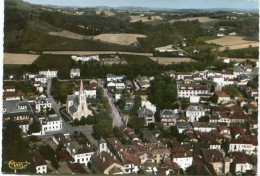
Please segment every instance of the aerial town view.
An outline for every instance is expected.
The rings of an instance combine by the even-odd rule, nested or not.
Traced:
[[[2,103],[2,174],[29,174],[58,175],[85,174],[112,175],[116,174],[163,175],[257,175],[258,127],[259,23],[259,4],[257,0],[145,0],[141,1],[135,0],[75,0],[71,1],[61,0],[4,0],[4,43]]]

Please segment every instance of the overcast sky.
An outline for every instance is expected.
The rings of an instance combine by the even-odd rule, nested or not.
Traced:
[[[259,0],[23,0],[34,4],[56,5],[61,6],[77,6],[81,7],[102,6],[116,7],[125,6],[133,6],[144,7],[161,8],[184,9],[188,9],[195,8],[193,9],[210,8],[234,8],[253,9],[257,9],[259,6]]]

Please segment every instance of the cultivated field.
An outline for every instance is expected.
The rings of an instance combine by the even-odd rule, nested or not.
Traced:
[[[148,20],[148,17],[134,16],[130,16],[130,22],[139,22],[137,21],[147,22],[157,20],[162,20],[164,19],[160,16],[151,16],[151,18],[152,19]]]
[[[145,35],[135,34],[99,34],[101,35],[94,36],[93,39],[95,40],[99,40],[105,42],[114,43],[122,45],[129,45],[134,44],[135,46],[138,42],[137,38],[142,38],[146,37]]]
[[[113,12],[109,11],[103,11],[104,12],[106,16],[114,16],[115,14]],[[102,11],[99,10],[97,10],[96,13],[98,15],[100,15]]]
[[[197,20],[201,23],[205,23],[218,21],[218,19],[214,19],[207,17],[193,17],[189,18],[185,18],[179,19],[174,19],[167,22],[172,23],[179,21],[190,21]]]
[[[91,39],[94,37],[90,36],[86,36],[78,34],[64,30],[60,32],[49,32],[48,34],[50,35],[63,37],[73,39],[83,40],[86,39]]]
[[[23,65],[29,65],[33,63],[39,56],[40,55],[28,54],[20,54],[8,53],[4,53],[4,64],[8,64]]]
[[[249,58],[235,58],[223,57],[219,57],[219,59],[224,59],[222,60],[226,59],[230,59],[231,61],[240,62],[244,62],[248,60],[253,62],[257,62],[258,60],[259,59]]]
[[[174,63],[189,62],[196,62],[196,61],[190,58],[184,57],[150,57],[153,61],[157,62],[157,60],[159,64],[166,65]]]
[[[233,50],[247,48],[250,46],[254,47],[258,47],[259,46],[259,42],[253,41],[244,40],[243,37],[233,36],[226,36],[224,37],[212,40],[206,41],[206,43],[210,44],[214,44],[222,46],[222,47],[219,48],[219,51],[223,51],[227,49],[228,48],[229,50]]]

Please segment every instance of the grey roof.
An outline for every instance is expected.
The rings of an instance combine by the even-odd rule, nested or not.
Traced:
[[[5,101],[4,99],[3,103],[3,107],[6,108],[6,112],[4,113],[14,113],[27,112],[31,110],[31,107],[29,103],[28,102],[28,101],[21,100]],[[18,109],[18,106],[26,106],[26,109]]]
[[[98,143],[100,144],[104,143],[108,143],[103,139],[105,138],[101,138]]]
[[[199,111],[205,111],[203,107],[201,106],[188,106],[190,107],[186,110],[189,111],[196,111],[194,112]]]
[[[73,103],[73,105],[69,107],[69,111],[72,115],[73,114],[78,111],[79,101],[79,96],[77,95],[69,95],[68,97],[68,101],[72,101]]]
[[[50,103],[49,99],[45,97],[40,97],[36,100],[36,104],[43,104]]]
[[[183,129],[192,129],[192,127],[190,123],[188,122],[176,122],[176,125],[179,130],[180,128]]]
[[[165,109],[160,112],[160,117],[163,118],[176,118],[177,119],[178,118],[178,114],[173,111],[174,110],[169,109]]]
[[[152,114],[154,113],[150,110],[146,108],[142,108],[144,109],[138,110],[138,112],[137,112],[139,117],[150,116],[154,115]]]
[[[245,69],[241,66],[237,66],[235,67],[233,72],[245,72]]]

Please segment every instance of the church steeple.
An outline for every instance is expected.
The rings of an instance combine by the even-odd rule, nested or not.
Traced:
[[[84,92],[83,81],[81,79],[80,90],[80,94],[83,94]]]

